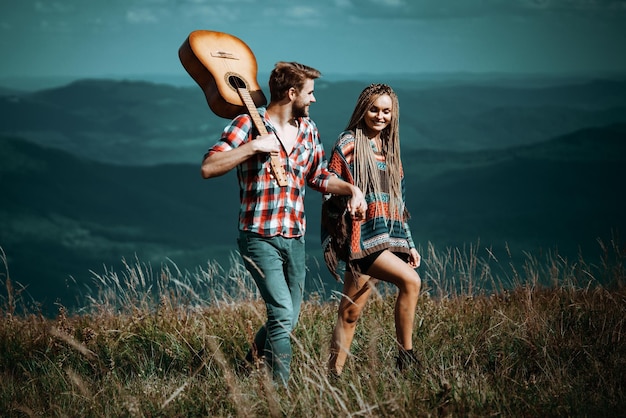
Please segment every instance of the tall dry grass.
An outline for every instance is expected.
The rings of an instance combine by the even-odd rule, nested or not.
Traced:
[[[140,262],[127,263],[124,271],[96,273],[84,307],[73,313],[59,305],[57,318],[46,318],[24,299],[19,286],[12,282],[4,255],[2,318],[0,329],[0,415],[10,417],[37,416],[126,416],[135,417],[172,416],[397,416],[623,416],[625,410],[626,332],[625,254],[615,242],[600,244],[605,253],[600,263],[593,265],[551,254],[540,260],[529,255],[521,269],[513,265],[478,244],[461,249],[426,248],[420,273],[425,284],[415,317],[414,346],[422,360],[422,366],[400,375],[394,368],[395,349],[393,315],[395,297],[394,288],[380,285],[359,322],[351,354],[341,379],[330,379],[325,370],[329,340],[336,316],[336,300],[309,299],[303,307],[300,323],[294,334],[293,376],[287,389],[275,387],[260,367],[245,370],[240,366],[255,331],[265,317],[264,308],[248,275],[235,257],[227,270],[213,263],[193,272],[182,272],[171,262],[156,270]]]

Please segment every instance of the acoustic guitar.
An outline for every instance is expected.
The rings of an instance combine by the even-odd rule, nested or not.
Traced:
[[[246,112],[250,115],[255,126],[262,136],[268,133],[256,107],[265,105],[267,101],[256,80],[257,70],[256,58],[250,48],[240,39],[227,33],[205,30],[192,31],[179,50],[179,58],[184,68],[202,89],[210,109],[218,116],[231,119],[238,115]],[[270,164],[272,173],[280,186],[287,186],[287,178],[278,153],[270,153]]]

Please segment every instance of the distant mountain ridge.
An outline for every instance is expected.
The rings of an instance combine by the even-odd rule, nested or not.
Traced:
[[[149,83],[100,80],[81,80],[63,87],[26,94],[0,97],[0,112],[7,116],[0,121],[0,132],[22,136],[45,146],[51,146],[94,160],[119,164],[144,165],[163,163],[190,162],[192,158],[199,159],[204,152],[202,144],[207,142],[207,138],[218,136],[224,122],[211,113],[199,91]]]
[[[199,87],[182,87],[138,81],[82,80],[61,87],[29,93],[6,93],[0,96],[0,133],[21,136],[39,144],[65,150],[73,154],[99,161],[127,165],[147,165],[165,163],[198,163],[209,146],[216,141],[227,122],[211,113]],[[527,88],[516,86],[469,84],[425,88],[417,83],[403,82],[396,89],[400,98],[403,148],[409,150],[424,149],[465,151],[499,149],[540,142],[584,128],[626,122],[626,81],[612,80],[591,80],[585,83]],[[328,82],[322,79],[316,83],[317,102],[311,106],[311,114],[317,125],[328,149],[345,126],[360,90],[366,85],[361,81]]]
[[[502,249],[505,245],[520,251],[559,249],[563,254],[575,258],[580,248],[588,255],[597,251],[597,238],[609,239],[612,231],[616,234],[616,241],[626,228],[626,196],[621,192],[626,171],[626,124],[616,124],[605,127],[588,128],[541,143],[503,150],[493,150],[489,152],[456,153],[436,151],[414,153],[403,156],[415,162],[405,169],[407,177],[407,204],[412,213],[414,234],[444,245],[454,246],[480,237],[484,245]]]

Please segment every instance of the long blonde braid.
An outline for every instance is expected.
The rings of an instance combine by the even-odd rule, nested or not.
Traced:
[[[385,158],[387,166],[387,181],[390,200],[389,205],[391,216],[400,219],[404,219],[405,207],[402,196],[401,183],[401,174],[402,170],[401,163],[399,129],[399,102],[396,94],[391,87],[385,84],[371,84],[361,92],[347,128],[355,134],[354,171],[355,185],[366,193],[374,193],[378,195],[385,192],[377,166],[375,155],[371,147],[369,139],[365,133],[366,126],[364,118],[368,110],[381,95],[389,95],[392,100],[392,115],[390,124],[381,133],[382,153]],[[376,216],[379,215],[377,206]]]

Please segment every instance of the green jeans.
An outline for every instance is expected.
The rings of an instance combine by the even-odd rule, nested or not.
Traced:
[[[254,343],[257,349],[262,352],[276,382],[280,384],[286,385],[289,377],[292,355],[291,334],[297,323],[303,298],[306,274],[305,257],[305,242],[304,237],[294,238],[286,238],[281,236],[265,237],[250,232],[240,231],[238,242],[239,249],[245,265],[252,276],[266,305],[267,321],[256,333]]]

